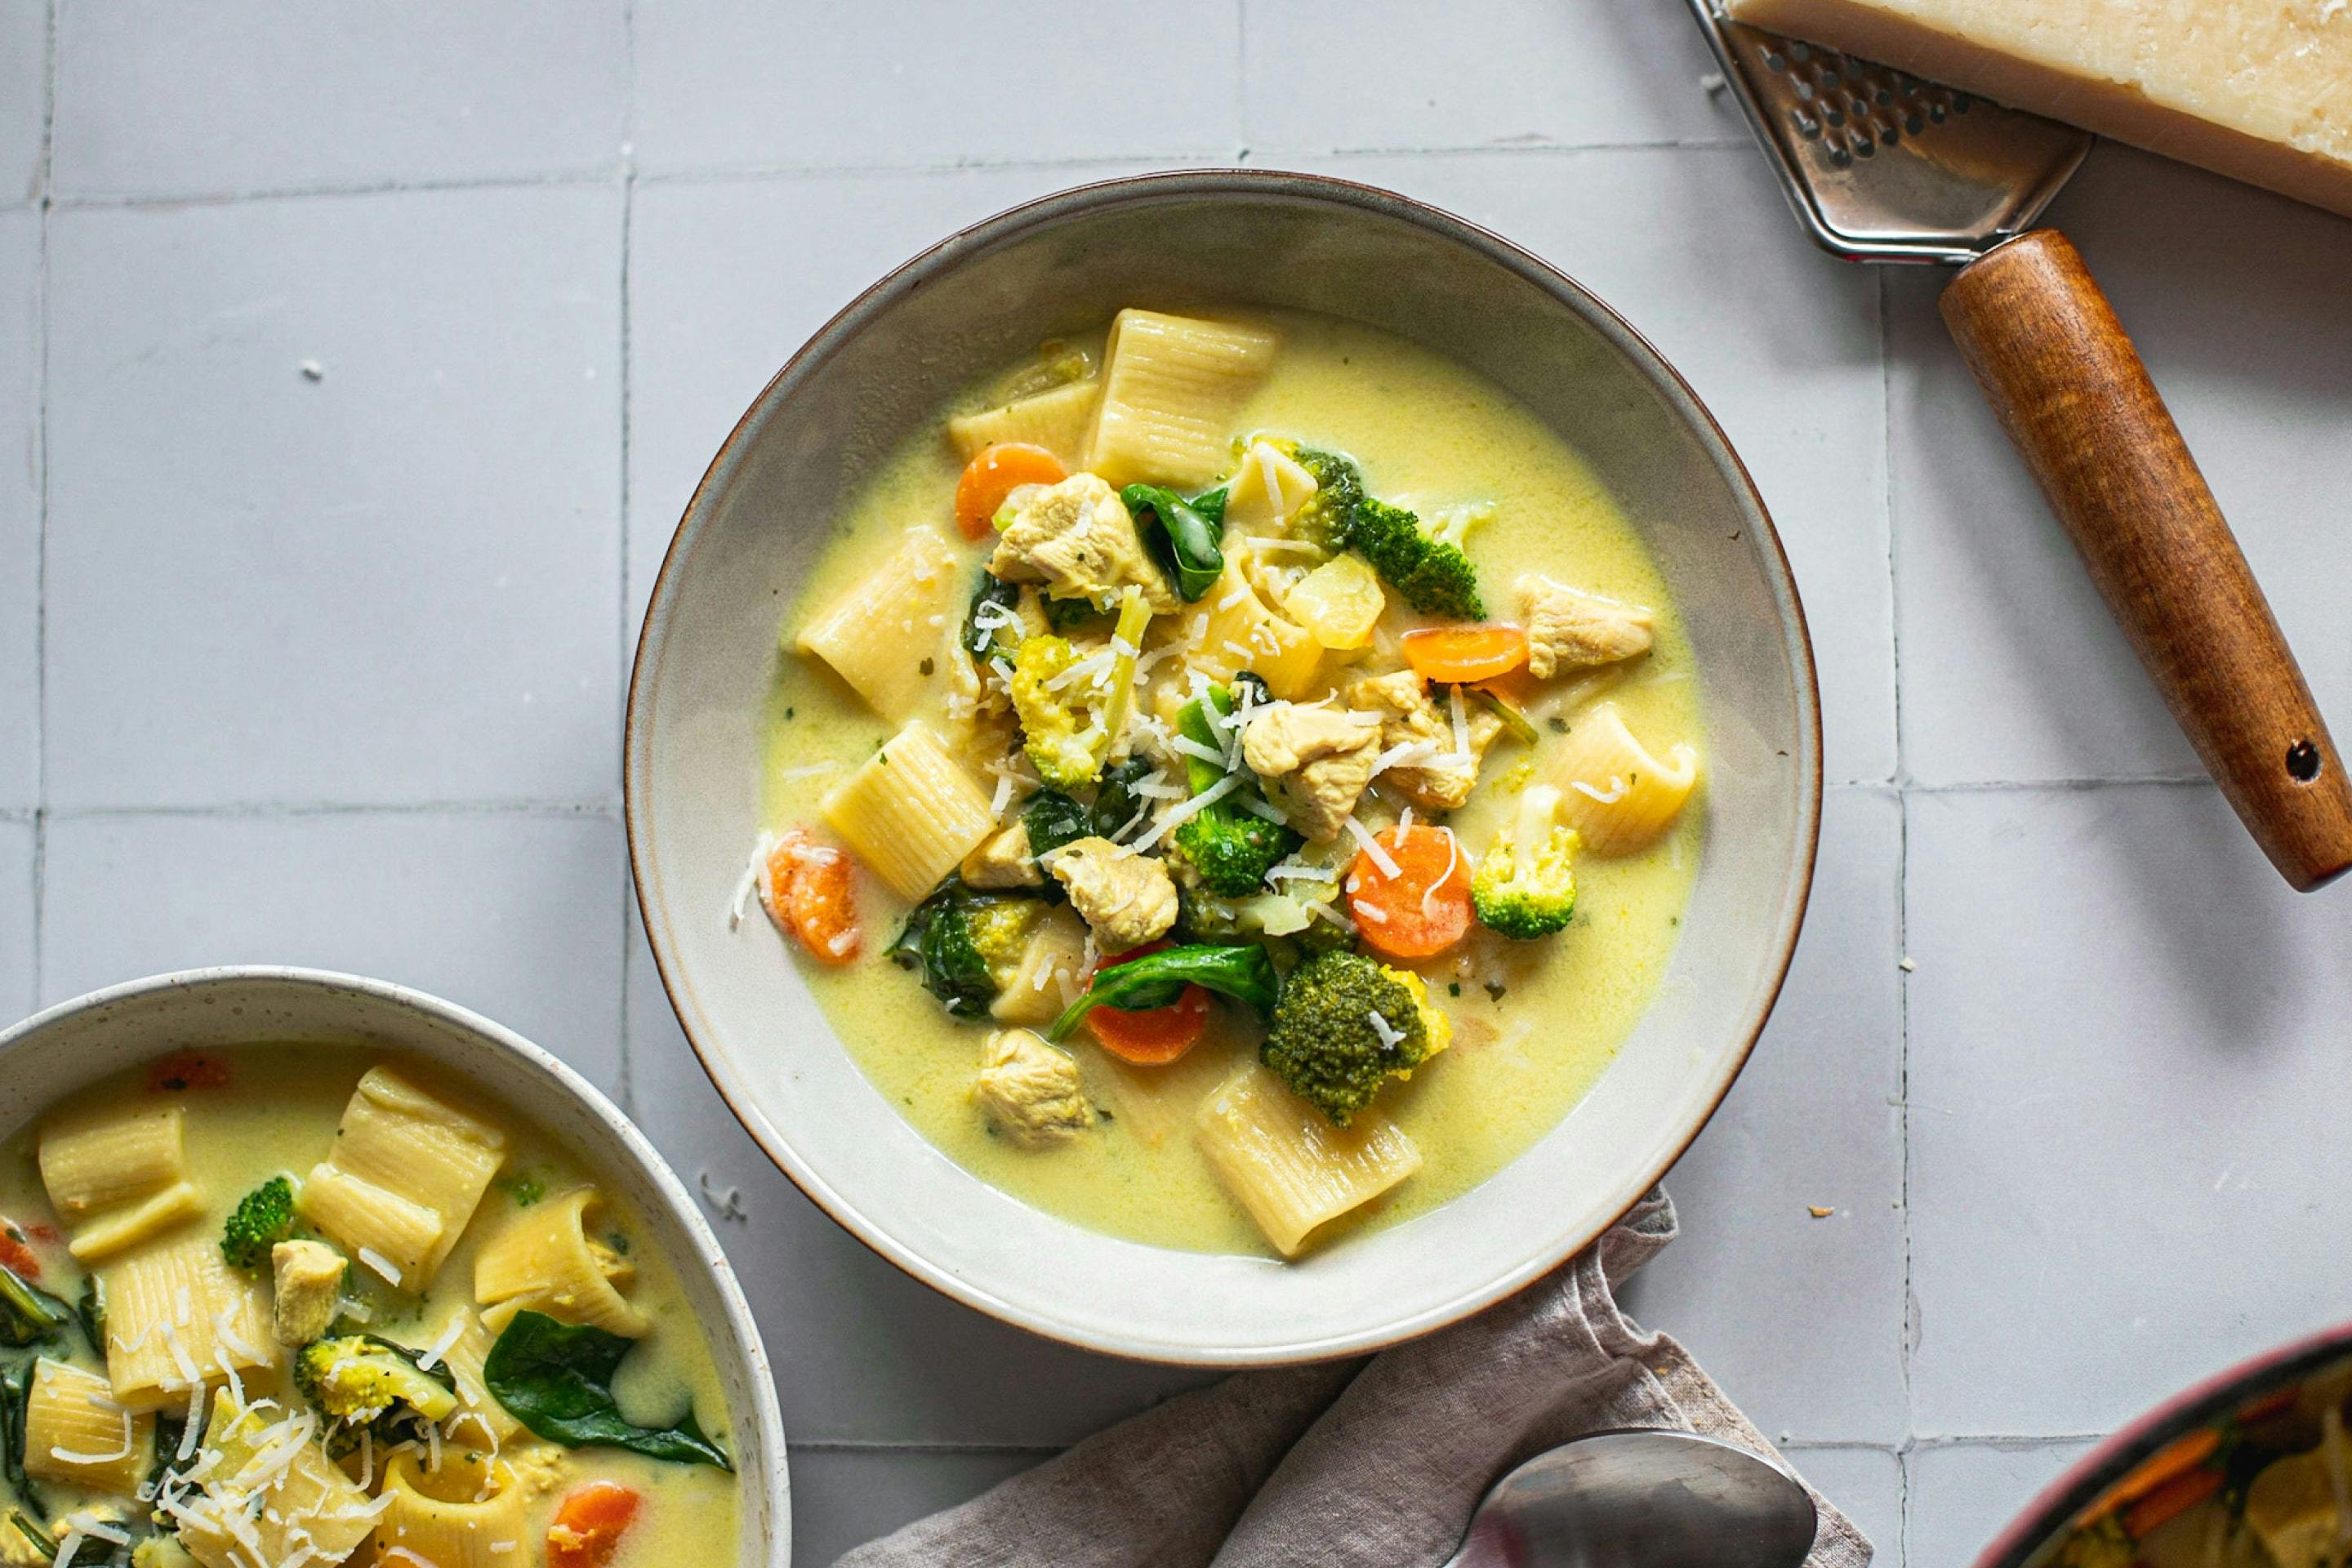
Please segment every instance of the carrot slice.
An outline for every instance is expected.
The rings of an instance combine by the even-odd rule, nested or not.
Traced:
[[[1520,627],[1507,623],[1469,626],[1424,628],[1406,633],[1401,640],[1402,650],[1410,666],[1425,678],[1441,684],[1466,684],[1495,679],[1524,665],[1528,656],[1528,641]]]
[[[791,828],[777,836],[760,871],[759,892],[763,906],[779,929],[797,938],[814,959],[832,964],[848,963],[858,956],[862,936],[856,922],[851,858],[845,851],[819,842],[803,829]]]
[[[2196,1503],[2220,1491],[2224,1478],[2219,1469],[2204,1468],[2192,1470],[2167,1481],[2127,1507],[2122,1518],[2125,1530],[2135,1542],[2142,1539]]]
[[[1395,868],[1393,874],[1369,847],[1360,854],[1344,886],[1361,936],[1368,945],[1389,957],[1420,959],[1445,951],[1462,939],[1472,922],[1471,867],[1451,829],[1416,823],[1408,827],[1388,827],[1374,836],[1374,842]]]
[[[38,1258],[16,1233],[15,1226],[0,1218],[0,1262],[28,1281],[37,1280],[41,1277],[41,1265]]]
[[[2084,1511],[2084,1519],[2093,1521],[2153,1494],[2204,1465],[2219,1449],[2221,1434],[2210,1427],[2191,1431],[2168,1444],[2112,1486]]]
[[[548,1568],[603,1568],[612,1561],[625,1534],[638,1512],[641,1498],[637,1491],[612,1481],[595,1480],[576,1489],[562,1500],[550,1525],[546,1538]]]
[[[1212,1012],[1211,997],[1202,986],[1187,985],[1175,1003],[1155,1009],[1130,1011],[1098,1005],[1085,1016],[1085,1024],[1106,1051],[1135,1066],[1160,1066],[1171,1064],[1183,1057],[1202,1037]],[[1171,946],[1164,938],[1115,955],[1099,957],[1084,976],[1089,983],[1097,971]]]
[[[1055,484],[1067,478],[1067,470],[1054,454],[1043,447],[1026,443],[1001,443],[982,449],[963,469],[957,486],[955,502],[958,525],[967,540],[987,539],[992,531],[992,520],[1012,490],[1026,484]]]

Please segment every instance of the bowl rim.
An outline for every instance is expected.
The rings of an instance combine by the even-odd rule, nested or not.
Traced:
[[[518,1059],[584,1107],[646,1175],[698,1250],[700,1266],[719,1292],[730,1328],[743,1351],[745,1371],[765,1464],[771,1526],[770,1563],[780,1563],[779,1543],[788,1554],[792,1532],[788,1452],[772,1366],[736,1271],[693,1198],[658,1148],[602,1090],[565,1062],[511,1028],[454,1002],[399,983],[313,967],[268,964],[222,964],[161,973],[111,984],[45,1007],[0,1032],[0,1061],[64,1020],[168,991],[193,994],[221,986],[262,983],[364,996],[394,1009],[432,1018]],[[740,1482],[751,1482],[745,1467],[733,1470]]]
[[[690,1047],[731,1115],[770,1159],[822,1212],[879,1256],[942,1295],[994,1319],[1072,1347],[1141,1363],[1226,1367],[1298,1364],[1372,1352],[1432,1333],[1516,1294],[1596,1241],[1638,1204],[1705,1131],[1745,1068],[1781,993],[1809,906],[1816,865],[1824,778],[1818,674],[1807,617],[1781,539],[1752,476],[1715,416],[1678,370],[1615,309],[1550,261],[1485,226],[1399,192],[1330,175],[1270,168],[1213,166],[1118,176],[1055,190],[957,229],[894,268],[856,294],[798,347],[746,405],[697,483],[665,552],[640,626],[628,684],[624,727],[624,824],[638,912],[665,994]],[[749,428],[792,380],[832,357],[872,316],[965,257],[1071,217],[1127,204],[1185,196],[1230,196],[1315,203],[1404,221],[1480,255],[1538,288],[1585,321],[1641,372],[1705,447],[1747,513],[1795,677],[1801,795],[1796,854],[1765,987],[1740,1029],[1736,1054],[1709,1103],[1666,1157],[1629,1184],[1625,1204],[1568,1246],[1546,1246],[1518,1268],[1473,1289],[1421,1318],[1266,1353],[1180,1353],[1072,1329],[1042,1313],[1023,1309],[934,1264],[875,1225],[807,1166],[781,1133],[772,1143],[742,1105],[682,1008],[652,889],[651,745],[645,689],[656,647],[668,632],[680,564],[690,541],[708,523],[704,499],[731,468]]]
[[[2042,1488],[1975,1561],[1975,1568],[2018,1568],[2105,1491],[2164,1447],[2240,1406],[2247,1398],[2269,1386],[2284,1385],[2352,1352],[2352,1321],[2324,1328],[2231,1363],[2158,1402],[2095,1444]]]

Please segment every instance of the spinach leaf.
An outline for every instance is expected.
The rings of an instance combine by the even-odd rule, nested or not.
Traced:
[[[1137,754],[1106,767],[1097,785],[1092,810],[1092,832],[1098,837],[1112,837],[1136,819],[1138,812],[1146,805],[1146,798],[1135,793],[1135,785],[1156,771],[1150,757]]]
[[[75,1313],[65,1302],[31,1284],[15,1270],[0,1263],[0,1346],[23,1347],[56,1340],[60,1328],[74,1321]]]
[[[1109,612],[1084,596],[1062,597],[1046,596],[1043,601],[1043,607],[1050,627],[1056,633],[1066,632],[1109,618]]]
[[[19,1366],[0,1373],[0,1480],[5,1480],[17,1500],[37,1513],[44,1511],[40,1495],[28,1479],[24,1468],[26,1436],[26,1411],[37,1363],[29,1358]]]
[[[973,940],[970,918],[971,893],[959,879],[951,878],[916,907],[886,954],[901,966],[918,973],[924,987],[941,1002],[950,1015],[964,1016],[983,1015],[997,993],[989,964]]]
[[[1019,601],[1019,586],[984,572],[971,600],[961,636],[962,645],[976,658],[985,659],[999,652],[1010,657],[1020,640],[1017,625],[1008,626],[1003,618],[1014,612]],[[999,613],[982,617],[982,605],[994,605]]]
[[[1196,602],[1211,591],[1223,572],[1224,561],[1221,547],[1223,497],[1216,503],[1217,520],[1213,520],[1169,489],[1143,484],[1129,484],[1119,493],[1129,512],[1154,520],[1157,528],[1145,526],[1145,536],[1173,576],[1181,599]]]
[[[1189,505],[1203,518],[1213,523],[1223,524],[1229,496],[1230,486],[1221,486],[1215,489],[1193,498]]]
[[[1262,1017],[1270,1017],[1279,992],[1279,978],[1266,952],[1262,946],[1183,945],[1164,949],[1099,970],[1087,991],[1056,1019],[1046,1037],[1056,1043],[1067,1037],[1093,1007],[1106,1005],[1127,1011],[1149,1010],[1175,1003],[1189,984],[1240,1000]]]
[[[107,1307],[105,1289],[98,1275],[94,1273],[86,1276],[76,1310],[76,1316],[92,1352],[103,1362],[108,1353],[106,1340]]]
[[[609,1384],[632,1345],[629,1340],[593,1327],[567,1325],[539,1312],[524,1310],[516,1314],[484,1361],[483,1382],[499,1403],[539,1437],[571,1447],[611,1447],[670,1462],[708,1464],[731,1472],[731,1460],[699,1428],[691,1407],[667,1428],[637,1426],[622,1416]]]
[[[1036,858],[1097,831],[1094,815],[1087,807],[1066,794],[1049,788],[1039,791],[1024,806],[1021,819],[1025,828],[1031,856]]]

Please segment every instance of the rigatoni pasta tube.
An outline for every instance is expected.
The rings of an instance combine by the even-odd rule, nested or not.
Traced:
[[[519,1568],[534,1561],[525,1494],[509,1465],[499,1460],[483,1461],[478,1455],[446,1455],[437,1471],[420,1468],[413,1452],[396,1452],[386,1463],[381,1496],[390,1500],[374,1531],[379,1563],[429,1563],[436,1568]],[[410,1556],[395,1555],[403,1548]]]
[[[1699,755],[1689,744],[1675,744],[1663,762],[1630,732],[1616,702],[1602,702],[1574,718],[1569,734],[1556,745],[1547,773],[1562,791],[1561,816],[1580,834],[1587,851],[1603,857],[1633,854],[1654,840],[1681,812],[1699,780]]]
[[[1401,1129],[1378,1111],[1359,1111],[1347,1130],[1339,1129],[1254,1060],[1234,1072],[1202,1103],[1197,1121],[1198,1143],[1213,1170],[1284,1256],[1297,1256],[1315,1230],[1386,1192],[1419,1170],[1423,1156]]]
[[[1253,326],[1128,309],[1115,318],[1107,344],[1102,392],[1088,437],[1085,467],[1116,486],[1146,480],[1182,487],[1208,485],[1230,468],[1234,420],[1271,364],[1279,340],[1273,332]]]
[[[990,799],[972,774],[921,722],[910,722],[825,797],[821,809],[826,821],[894,891],[911,901],[923,898],[997,826]]]
[[[937,530],[919,526],[908,530],[899,545],[801,627],[796,647],[824,660],[877,711],[891,721],[904,721],[940,683],[936,674],[958,615],[959,553]]]
[[[380,1275],[390,1263],[402,1289],[421,1292],[429,1283],[466,1227],[505,1156],[505,1132],[389,1068],[376,1067],[363,1076],[346,1106],[330,1160],[314,1168],[297,1198],[298,1212],[351,1251],[356,1261]]]
[[[108,1307],[106,1331],[108,1373],[115,1399],[137,1413],[184,1403],[198,1384],[213,1384],[275,1363],[277,1354],[266,1292],[258,1280],[231,1271],[222,1260],[215,1237],[192,1233],[135,1251],[100,1272]]]
[[[593,1326],[624,1337],[641,1337],[652,1324],[618,1289],[635,1272],[625,1258],[588,1235],[588,1216],[601,1202],[596,1188],[584,1187],[523,1210],[484,1246],[476,1261],[475,1291],[478,1301],[493,1308],[514,1301],[567,1322]]]
[[[948,422],[950,436],[961,456],[968,460],[989,446],[1022,442],[1045,448],[1071,468],[1078,468],[1100,390],[1100,382],[1088,378],[968,415],[953,416]]]
[[[77,1261],[88,1266],[156,1237],[203,1212],[201,1194],[192,1184],[183,1180],[141,1201],[104,1211],[76,1229],[68,1248]]]
[[[23,1463],[26,1474],[124,1496],[133,1494],[149,1469],[154,1422],[152,1414],[135,1414],[114,1398],[108,1378],[43,1357],[37,1363],[24,1415]]]
[[[173,1104],[130,1112],[118,1111],[55,1124],[43,1131],[37,1155],[44,1184],[57,1214],[70,1224],[99,1212],[142,1199],[184,1179],[186,1173],[184,1145],[184,1107]]]

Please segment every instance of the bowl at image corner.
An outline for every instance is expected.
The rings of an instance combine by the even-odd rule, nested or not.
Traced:
[[[562,1144],[636,1210],[677,1276],[688,1303],[707,1336],[727,1404],[727,1425],[740,1490],[740,1540],[734,1562],[747,1568],[786,1568],[790,1562],[790,1509],[784,1439],[771,1366],[735,1276],[691,1197],[648,1141],[594,1087],[522,1037],[452,1004],[389,983],[301,969],[239,967],[193,971],[133,981],[58,1005],[0,1034],[0,1139],[8,1138],[72,1093],[113,1073],[171,1053],[261,1043],[311,1040],[384,1049],[425,1061]]]
[[[638,897],[662,977],[688,1038],[733,1111],[775,1162],[835,1220],[908,1272],[981,1310],[1065,1342],[1136,1358],[1216,1365],[1277,1363],[1360,1352],[1425,1331],[1504,1297],[1583,1247],[1644,1194],[1696,1136],[1737,1075],[1779,991],[1810,888],[1820,800],[1819,721],[1810,646],[1787,565],[1758,494],[1717,426],[1679,377],[1612,311],[1549,266],[1485,231],[1400,196],[1339,181],[1253,170],[1116,180],[1045,197],[955,235],[878,282],[819,332],[761,394],[720,449],[684,515],[654,591],[636,658],[626,731],[626,816]],[[1587,1100],[1558,1128],[1488,1183],[1431,1213],[1289,1262],[1156,1248],[1092,1232],[1021,1204],[938,1152],[864,1078],[764,920],[730,932],[726,915],[761,821],[763,717],[783,622],[835,519],[876,465],[962,387],[1054,336],[1100,324],[1127,304],[1172,310],[1260,305],[1324,311],[1391,331],[1478,371],[1530,405],[1594,468],[1646,540],[1691,631],[1706,712],[1708,844],[1675,958],[1654,1005]]]

